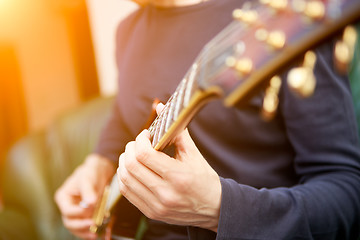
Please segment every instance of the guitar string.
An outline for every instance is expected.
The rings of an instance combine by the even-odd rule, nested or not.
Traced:
[[[204,62],[206,63],[211,61],[218,56],[220,52],[224,49],[225,41],[231,34],[237,34],[233,32],[240,27],[236,20],[232,22],[212,40],[205,46],[196,59],[194,64],[196,67],[191,67],[179,85],[174,94],[170,97],[169,101],[164,105],[166,106],[171,104],[170,100],[171,101],[175,101],[174,108],[174,112],[169,115],[169,110],[166,115],[164,110],[159,114],[149,128],[150,133],[152,137],[152,143],[153,147],[160,141],[162,137],[167,131],[173,122],[176,121],[179,114],[183,109],[183,107],[186,107],[190,100],[193,92],[195,81],[199,75],[201,68],[197,66],[204,66]],[[164,117],[168,119],[166,124],[165,131],[160,131],[165,128],[160,127]],[[173,115],[172,119],[168,117]],[[209,52],[212,53],[209,57]]]

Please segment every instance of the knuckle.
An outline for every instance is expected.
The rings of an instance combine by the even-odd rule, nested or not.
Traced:
[[[186,176],[182,175],[177,175],[172,178],[173,182],[172,183],[176,190],[177,191],[182,194],[183,194],[189,191],[190,188],[191,190],[192,181],[193,183],[192,179]]]
[[[119,190],[122,195],[126,197],[128,192],[128,187],[124,184],[123,179],[122,181],[120,176],[118,177],[119,179]]]
[[[120,193],[124,196],[126,197],[128,195],[128,191],[129,191],[127,187],[123,185],[123,186],[120,187]]]
[[[128,175],[127,171],[122,170],[121,169],[119,178],[122,183],[123,186],[125,186],[129,184],[129,175]]]
[[[141,162],[146,162],[147,160],[148,158],[149,160],[150,153],[149,151],[145,149],[140,147],[141,148],[137,148],[137,150],[135,154],[136,159]]]
[[[168,216],[169,211],[168,210],[168,209],[161,204],[156,204],[158,205],[155,205],[148,217],[152,219],[158,220],[162,220],[163,219],[167,216]]]
[[[136,171],[137,167],[137,162],[135,160],[128,158],[126,158],[124,162],[124,165],[126,169],[130,172],[132,172]]]
[[[174,208],[179,204],[177,204],[178,202],[175,197],[174,194],[166,193],[167,194],[162,194],[160,200],[161,203],[164,209],[159,209],[161,210]]]

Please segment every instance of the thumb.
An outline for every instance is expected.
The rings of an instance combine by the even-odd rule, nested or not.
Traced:
[[[175,146],[177,154],[178,154],[182,152],[187,152],[193,149],[197,149],[195,144],[192,139],[187,128],[186,128],[181,132],[174,138],[172,143]]]

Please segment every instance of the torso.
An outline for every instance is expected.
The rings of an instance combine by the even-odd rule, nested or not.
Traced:
[[[233,19],[231,14],[234,8],[242,6],[242,1],[236,0],[212,0],[193,6],[178,8],[158,8],[151,6],[146,7],[133,14],[120,26],[119,39],[124,39],[117,50],[119,74],[119,89],[118,100],[119,108],[130,133],[135,137],[139,133],[151,110],[152,101],[157,98],[164,102],[170,97],[204,45]],[[240,183],[247,184],[258,188],[263,187],[290,186],[295,183],[292,165],[293,152],[285,134],[283,123],[280,115],[271,123],[266,123],[259,118],[261,99],[259,95],[241,111],[235,108],[226,109],[220,101],[213,102],[204,107],[189,125],[190,132],[195,142],[204,156],[220,176],[233,179]],[[184,234],[185,239],[186,231],[182,229],[180,235]]]

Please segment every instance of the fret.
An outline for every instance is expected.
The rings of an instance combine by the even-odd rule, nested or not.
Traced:
[[[155,146],[158,142],[159,136],[159,130],[161,122],[161,118],[159,117],[155,120],[157,120],[156,123],[154,130],[154,133],[152,141],[152,146],[155,147]]]
[[[159,142],[161,138],[167,131],[170,127],[171,125],[174,121],[174,115],[176,106],[177,104],[178,110],[177,108],[178,113],[177,114],[180,112],[182,105],[182,99],[178,99],[179,93],[180,91],[182,96],[183,95],[186,79],[184,78],[180,84],[178,86],[176,91],[175,92],[166,103],[164,108],[158,116],[157,116],[148,129],[150,133],[152,139],[152,143],[153,147]]]
[[[189,76],[189,78],[186,85],[185,89],[184,104],[185,107],[188,106],[190,100],[192,95],[192,92],[195,80],[195,76],[197,75],[198,71],[198,64],[196,63],[195,62],[192,66]]]
[[[155,119],[152,123],[148,129],[148,131],[149,131],[151,136],[153,136],[154,126],[155,126],[156,118]]]
[[[198,56],[194,63],[189,70],[178,86],[175,92],[171,97],[165,106],[165,108],[156,119],[156,123],[149,128],[154,131],[153,136],[153,146],[155,146],[161,139],[171,126],[173,122],[177,120],[182,110],[189,105],[194,93],[198,88],[199,85],[205,89],[207,85],[212,84],[210,81],[217,75],[224,65],[225,59],[230,56],[237,56],[241,54],[235,50],[233,40],[239,38],[239,32],[242,32],[244,28],[238,21],[235,21],[227,27],[224,31],[206,45]],[[207,82],[200,81],[203,79]]]
[[[193,94],[195,84],[196,76],[198,72],[198,64],[194,63],[190,71],[185,75],[189,77],[184,78],[178,86],[174,94],[170,98],[161,112],[159,116],[155,119],[154,123],[150,126],[149,130],[154,131],[153,136],[152,145],[155,146],[161,139],[171,126],[171,125],[178,117],[183,108],[187,106],[189,103]]]
[[[165,133],[165,126],[167,121],[167,117],[169,108],[169,103],[168,105],[169,101],[165,106],[161,113],[161,120],[159,128],[158,138],[158,142],[159,142],[161,138],[162,138]]]
[[[152,141],[152,143],[156,142],[156,140],[158,137],[158,127],[160,119],[160,118],[158,115],[149,129]]]
[[[165,131],[167,132],[173,122],[173,116],[175,108],[175,102],[173,101],[176,101],[178,94],[177,90],[172,96],[170,100],[169,101],[169,108],[168,115],[165,127]]]
[[[155,136],[153,140],[153,146],[155,146],[160,140],[164,135],[166,132],[165,127],[167,122],[170,102],[172,100],[173,96],[172,96],[165,105],[163,109],[158,117],[158,122],[155,129]]]
[[[187,78],[184,78],[180,84],[177,91],[178,91],[178,96],[176,100],[174,112],[173,116],[173,120],[175,120],[176,121],[181,110],[183,105],[183,100],[185,92],[185,89]]]
[[[148,129],[151,135],[152,138],[154,134],[154,131],[156,127],[157,121],[158,123],[159,116],[157,116],[152,123]]]

